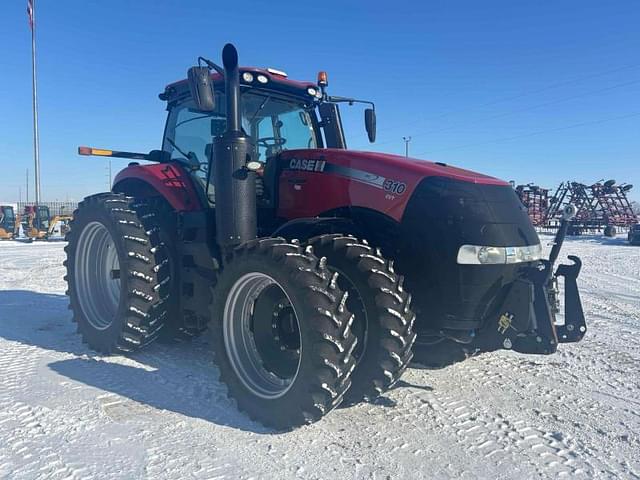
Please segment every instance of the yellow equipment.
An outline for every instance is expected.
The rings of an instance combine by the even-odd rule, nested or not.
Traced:
[[[15,234],[17,222],[16,221],[16,217],[12,206],[6,206],[2,205],[4,206],[0,206],[0,240],[8,239],[12,239]]]
[[[51,218],[49,207],[45,205],[39,205],[37,206],[25,206],[22,222],[23,231],[26,237],[32,239],[46,239],[54,233],[57,225],[60,224],[60,232],[63,237],[69,230],[69,225],[73,215],[57,215]]]

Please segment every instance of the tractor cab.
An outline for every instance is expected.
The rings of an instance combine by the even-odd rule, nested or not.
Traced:
[[[373,103],[350,98],[328,96],[325,90],[328,84],[326,72],[320,72],[317,84],[289,80],[284,72],[272,69],[240,68],[240,110],[242,131],[250,138],[252,147],[251,158],[261,164],[257,169],[266,189],[259,189],[259,206],[269,206],[273,193],[272,182],[277,173],[276,162],[269,162],[284,151],[291,150],[333,148],[346,150],[346,142],[343,130],[338,103],[365,103],[373,107]],[[213,154],[212,140],[223,133],[226,127],[226,97],[223,78],[214,73],[211,77],[214,87],[213,100],[207,110],[196,104],[186,81],[177,82],[166,87],[160,98],[167,101],[168,114],[161,151],[169,152],[171,160],[188,166],[202,186],[207,190],[209,201],[213,202],[214,197],[212,175],[208,170],[210,158]],[[370,141],[375,141],[375,108],[366,108],[365,113],[365,125]],[[295,168],[311,171],[320,164],[309,164],[306,160]]]
[[[9,239],[13,238],[15,230],[16,224],[16,219],[13,207],[11,206],[6,206],[2,205],[4,206],[0,206],[0,239]]]
[[[35,239],[45,238],[48,234],[50,223],[50,214],[49,207],[45,205],[25,205],[22,221],[25,234],[28,238],[37,238]]]

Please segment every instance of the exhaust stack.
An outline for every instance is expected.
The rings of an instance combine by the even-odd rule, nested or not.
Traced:
[[[226,130],[224,134],[215,138],[213,147],[214,155],[212,163],[212,172],[214,176],[215,200],[216,232],[217,243],[225,250],[255,238],[257,234],[257,224],[255,178],[255,173],[247,169],[247,164],[251,159],[253,145],[250,138],[242,130],[241,118],[238,55],[236,48],[231,44],[227,44],[223,49],[222,55],[224,70],[226,101]]]

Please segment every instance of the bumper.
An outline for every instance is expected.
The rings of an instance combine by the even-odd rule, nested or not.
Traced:
[[[548,354],[556,351],[558,343],[579,341],[585,335],[586,327],[576,281],[582,264],[577,257],[571,257],[572,265],[561,265],[553,272],[574,208],[563,210],[563,218],[548,259],[525,263],[484,264],[480,265],[457,261],[462,245],[474,245],[498,247],[529,247],[540,242],[525,209],[512,188],[508,186],[476,185],[444,178],[431,177],[423,180],[410,199],[402,221],[402,237],[407,240],[397,259],[398,270],[405,275],[407,289],[414,294],[413,307],[418,317],[415,326],[418,336],[416,344],[430,348],[447,340],[469,353],[507,348],[526,353]],[[558,300],[557,277],[563,277],[565,285],[565,321],[563,325],[556,324]]]
[[[583,338],[587,330],[582,306],[576,281],[582,265],[578,257],[570,256],[572,265],[560,264],[555,273],[550,275],[551,262],[545,260],[528,269],[524,275],[513,282],[500,306],[486,317],[482,328],[478,330],[472,342],[474,349],[478,351],[490,351],[502,348],[511,349],[518,352],[536,354],[550,354],[555,352],[559,343],[578,342]],[[556,315],[559,311],[557,284],[557,277],[563,277],[565,289],[564,308],[564,323],[560,325],[556,323]]]

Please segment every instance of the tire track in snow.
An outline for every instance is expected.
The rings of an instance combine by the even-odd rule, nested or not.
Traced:
[[[622,263],[631,251],[622,247],[571,241],[565,251],[583,256],[584,268],[580,279],[589,330],[583,343],[561,346],[558,354],[548,357],[513,355],[507,352],[484,355],[439,371],[409,371],[402,386],[376,404],[337,410],[319,423],[284,435],[264,431],[236,411],[218,380],[206,344],[199,340],[186,345],[157,345],[137,355],[103,358],[89,353],[70,332],[72,327],[58,328],[57,321],[68,316],[55,310],[53,324],[39,317],[46,308],[61,306],[35,291],[63,292],[62,267],[51,267],[51,277],[24,273],[12,259],[19,250],[24,261],[33,262],[34,255],[45,256],[49,265],[59,265],[63,255],[58,245],[18,246],[0,252],[15,268],[10,283],[0,278],[0,288],[33,290],[33,304],[17,312],[18,341],[0,340],[0,387],[11,386],[0,391],[0,478],[83,478],[266,478],[524,478],[568,476],[606,478],[640,478],[639,437],[640,426],[638,341],[640,326],[633,315],[635,266]],[[33,364],[16,362],[15,358],[37,357]],[[53,327],[34,336],[33,329],[41,326]],[[46,399],[46,395],[60,395],[60,399]],[[3,347],[16,349],[6,356]],[[5,365],[11,373],[3,376]]]

